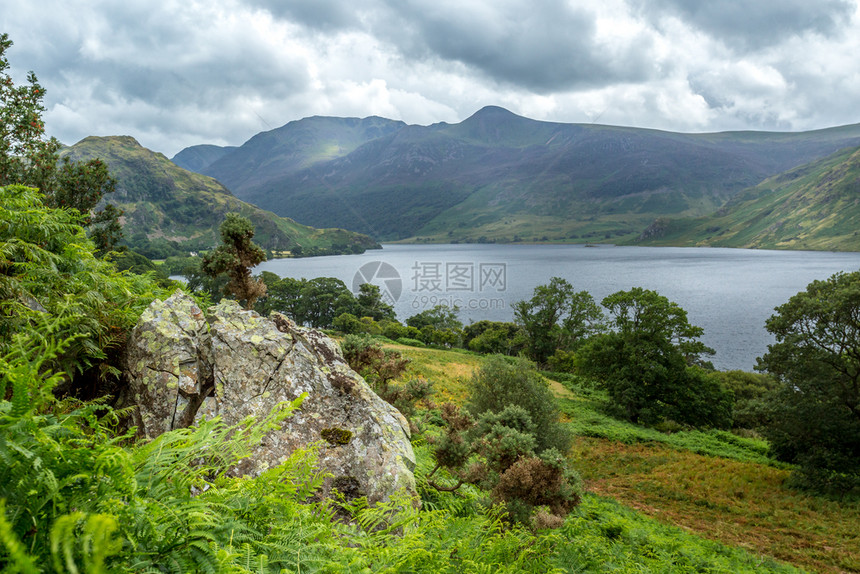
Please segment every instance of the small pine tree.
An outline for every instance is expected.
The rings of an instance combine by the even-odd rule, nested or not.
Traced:
[[[246,218],[234,213],[228,213],[220,228],[222,244],[203,258],[202,271],[213,278],[225,273],[230,279],[224,289],[225,294],[234,296],[248,309],[252,308],[256,300],[266,294],[266,286],[262,279],[252,278],[251,268],[266,260],[265,251],[252,241],[255,231],[252,223]]]

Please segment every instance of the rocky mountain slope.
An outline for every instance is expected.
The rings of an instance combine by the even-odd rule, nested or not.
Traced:
[[[237,212],[250,219],[256,228],[255,241],[266,249],[297,252],[302,254],[359,252],[379,246],[369,237],[340,229],[313,229],[241,201],[214,179],[178,167],[161,154],[150,151],[128,136],[110,137],[89,137],[65,150],[63,154],[73,160],[101,159],[107,163],[111,174],[117,181],[117,190],[107,199],[125,211],[122,221],[126,239],[133,247],[169,254],[171,250],[191,251],[211,248],[218,243],[218,228],[226,213]]]

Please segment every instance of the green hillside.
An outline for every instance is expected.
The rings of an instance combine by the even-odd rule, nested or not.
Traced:
[[[558,241],[572,242],[633,240],[658,217],[700,217],[714,212],[735,194],[781,172],[828,155],[847,146],[860,144],[860,125],[801,133],[731,132],[712,134],[684,134],[645,129],[536,121],[490,105],[459,124],[408,126],[380,119],[309,118],[260,135],[200,170],[224,183],[239,198],[311,226],[333,225],[366,233],[383,240],[400,240],[481,242]]]
[[[234,191],[260,185],[301,169],[348,154],[364,143],[396,131],[406,125],[402,122],[376,117],[363,118],[336,118],[316,116],[288,123],[280,128],[258,134],[239,148],[216,148],[212,146],[196,146],[183,150],[171,159],[178,165],[187,169],[212,176]],[[201,161],[201,156],[208,157],[208,163]]]
[[[165,245],[187,251],[208,249],[217,244],[218,228],[226,213],[237,212],[250,219],[256,228],[255,241],[266,249],[296,252],[300,254],[361,252],[379,246],[367,236],[338,229],[315,229],[248,204],[238,199],[214,179],[178,167],[162,155],[146,149],[130,136],[89,137],[62,152],[73,160],[101,159],[108,164],[112,175],[117,181],[117,190],[107,199],[125,211],[122,222],[126,239],[133,246],[145,249]]]
[[[822,160],[805,165],[770,178],[756,186],[739,194],[713,215],[694,219],[661,219],[654,222],[641,236],[639,243],[651,245],[692,245],[755,248],[860,251],[860,148],[848,148]]]
[[[171,161],[184,169],[194,172],[199,173],[213,163],[237,148],[230,146],[220,146],[204,144],[189,147],[184,149],[172,158]]]

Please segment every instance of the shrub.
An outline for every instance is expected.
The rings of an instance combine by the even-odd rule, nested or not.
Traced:
[[[350,313],[343,313],[335,318],[332,324],[333,328],[345,334],[357,334],[363,332],[364,325],[361,322],[356,316]]]
[[[415,378],[401,385],[391,385],[392,381],[404,373],[409,362],[397,351],[383,348],[379,343],[366,335],[347,335],[341,345],[344,357],[352,369],[361,374],[381,398],[396,408],[407,417],[414,415],[416,403],[429,399],[432,394],[432,385],[424,378]]]
[[[437,440],[434,455],[436,465],[427,476],[428,485],[444,492],[456,490],[468,482],[487,490],[494,501],[504,504],[512,521],[527,524],[534,521],[544,527],[561,525],[562,520],[581,499],[580,478],[567,464],[565,457],[555,448],[548,448],[536,455],[536,427],[525,408],[511,404],[499,412],[486,411],[474,422],[470,414],[449,403],[443,406],[442,416],[448,424],[445,434]],[[456,484],[448,486],[434,482],[433,477],[440,468],[446,468],[457,480]]]
[[[111,389],[105,385],[114,384],[126,332],[131,329],[144,309],[156,297],[167,295],[150,277],[118,272],[113,264],[96,257],[94,244],[87,239],[76,212],[45,207],[42,194],[34,189],[20,186],[0,187],[0,354],[7,352],[13,334],[23,332],[37,344],[48,333],[39,333],[32,327],[46,316],[58,318],[50,334],[57,339],[69,342],[45,366],[66,375],[62,392],[74,392],[86,397],[98,396]]]
[[[488,411],[500,412],[510,405],[522,407],[529,415],[535,425],[536,449],[538,453],[548,448],[554,448],[566,454],[571,444],[571,435],[559,421],[559,412],[554,398],[545,379],[537,372],[532,364],[525,360],[496,355],[488,358],[473,376],[469,386],[469,394],[466,407],[473,415],[478,416]]]

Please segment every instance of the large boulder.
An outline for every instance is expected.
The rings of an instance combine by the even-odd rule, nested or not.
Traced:
[[[277,402],[292,400],[307,392],[303,406],[278,429],[270,432],[234,473],[253,476],[284,461],[296,449],[320,442],[320,466],[331,474],[324,488],[334,486],[351,496],[366,495],[371,502],[386,500],[400,489],[415,494],[413,470],[415,465],[407,421],[396,409],[378,397],[365,381],[347,366],[335,341],[318,331],[300,327],[286,317],[274,312],[269,319],[241,308],[235,301],[224,300],[204,314],[190,297],[178,291],[165,301],[155,301],[143,314],[128,340],[127,373],[138,433],[151,438],[171,429],[189,426],[204,413],[209,417],[218,415],[228,424],[238,423],[249,415],[266,416]]]

